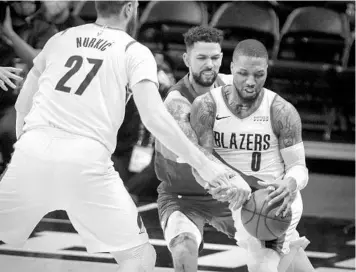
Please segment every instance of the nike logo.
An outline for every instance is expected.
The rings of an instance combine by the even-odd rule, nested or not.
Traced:
[[[232,116],[229,116],[219,117],[217,114],[216,119],[217,120],[219,120],[231,117]]]

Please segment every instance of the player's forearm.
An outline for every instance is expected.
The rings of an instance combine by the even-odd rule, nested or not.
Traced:
[[[204,147],[199,145],[199,142],[194,130],[192,128],[189,121],[175,119],[181,129],[190,141],[210,160],[220,164],[223,165],[230,170],[231,170],[229,167],[224,164],[212,154],[213,149],[211,148]],[[201,181],[204,179],[201,177],[199,173],[196,169],[192,168],[193,175],[196,179],[197,182],[204,187],[205,183]],[[183,162],[183,159],[182,161],[180,157],[179,160]]]
[[[162,102],[160,106],[156,104],[154,109],[147,104],[147,110],[141,109],[141,111],[146,113],[139,114],[142,116],[142,121],[148,130],[150,130],[161,143],[185,161],[195,168],[202,169],[206,167],[205,163],[207,159],[204,155],[186,136],[180,128],[172,116],[168,112],[163,105]]]
[[[33,67],[33,60],[37,55],[40,51],[35,49],[24,41],[23,39],[14,32],[8,38],[12,41],[13,47],[16,53],[29,67]]]
[[[285,173],[285,178],[292,178],[295,180],[298,190],[301,190],[306,187],[309,179],[308,168],[306,167],[304,146],[303,141],[299,143],[294,145],[287,148],[281,149],[281,155],[284,161],[286,174]]]
[[[225,166],[228,169],[232,171],[234,171],[229,167],[227,166],[218,159],[212,154],[212,150],[210,150],[201,146],[200,146],[197,144],[196,143],[197,148],[202,152],[203,152],[206,157],[212,161],[213,161],[220,164]],[[204,180],[196,169],[192,168],[192,172],[194,177],[195,177],[197,182],[201,185],[204,186],[201,180]]]

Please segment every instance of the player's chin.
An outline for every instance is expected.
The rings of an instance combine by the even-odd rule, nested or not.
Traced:
[[[242,97],[247,100],[253,100],[257,97],[257,93],[256,90],[243,90],[242,93]]]
[[[203,86],[205,87],[209,87],[213,85],[215,81],[216,78],[211,78],[207,79],[202,79],[202,81],[201,81]]]

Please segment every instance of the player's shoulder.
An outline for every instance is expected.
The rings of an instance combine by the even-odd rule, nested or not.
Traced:
[[[289,102],[285,99],[279,95],[277,94],[275,94],[271,105],[271,109],[274,111],[278,111],[282,109],[286,110],[290,110],[290,109],[294,108],[293,104]],[[269,90],[267,89],[266,89],[267,91]]]
[[[228,85],[233,83],[233,75],[231,74],[227,74],[219,73],[218,75],[220,79],[224,82],[224,84]]]
[[[271,105],[271,116],[272,122],[277,122],[283,119],[288,118],[292,120],[300,119],[300,118],[299,114],[294,105],[276,93],[275,96]]]
[[[164,101],[165,104],[168,105],[173,105],[171,104],[178,105],[185,105],[189,106],[190,109],[191,105],[191,104],[188,99],[181,94],[178,90],[172,89],[167,95]]]
[[[195,99],[193,103],[193,107],[196,108],[202,107],[204,108],[208,107],[209,108],[215,108],[215,101],[212,95],[212,92],[217,89],[221,89],[221,87],[217,87],[219,88],[216,88],[199,96],[196,98]]]
[[[152,55],[153,57],[151,50],[146,46],[136,40],[132,38],[127,43],[125,47],[125,51],[130,54],[140,56],[140,54],[145,54]]]

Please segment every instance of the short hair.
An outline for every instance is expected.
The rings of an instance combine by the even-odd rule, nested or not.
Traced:
[[[247,56],[251,57],[264,58],[268,60],[268,53],[266,48],[260,41],[253,39],[247,39],[238,43],[234,50],[233,55],[233,60],[234,60],[239,56]]]
[[[104,1],[96,0],[95,3],[95,7],[98,14],[99,15],[105,17],[111,17],[109,16],[119,15],[124,5],[130,2],[134,2],[132,1]]]
[[[198,26],[196,27],[190,28],[187,32],[183,34],[184,37],[184,41],[187,49],[191,47],[197,42],[217,43],[221,45],[221,44],[223,40],[223,33],[222,31],[212,27],[202,26]]]

